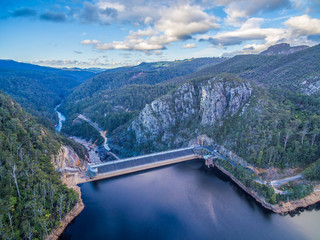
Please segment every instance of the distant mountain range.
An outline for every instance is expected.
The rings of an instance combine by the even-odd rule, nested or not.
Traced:
[[[132,151],[147,152],[183,146],[201,134],[205,134],[228,147],[254,164],[257,159],[259,152],[274,165],[287,164],[290,159],[295,159],[291,163],[299,164],[316,160],[311,153],[319,150],[311,150],[312,136],[307,134],[309,145],[299,150],[292,145],[299,141],[299,132],[303,130],[305,125],[311,131],[316,131],[316,121],[318,114],[317,106],[320,93],[320,44],[294,53],[289,54],[265,55],[261,54],[249,55],[239,55],[229,59],[195,59],[179,62],[153,63],[143,64],[129,68],[120,68],[106,71],[77,87],[66,99],[61,108],[68,118],[64,128],[65,132],[89,139],[93,137],[94,131],[85,123],[76,119],[78,113],[85,114],[107,130],[111,145],[123,154],[132,154]],[[291,135],[289,143],[290,147],[284,147],[283,140],[287,132],[293,132],[297,135]],[[214,109],[218,106],[219,110],[213,110],[204,114],[207,108]],[[271,126],[274,119],[280,123],[276,126]],[[216,85],[212,79],[219,79],[220,85]],[[296,127],[293,123],[297,117],[299,123]],[[212,96],[200,105],[202,100]],[[276,137],[280,132],[279,140],[275,141]],[[205,94],[199,89],[207,89]],[[276,152],[277,142],[280,146]],[[206,84],[212,81],[212,86]],[[273,151],[273,156],[267,155]],[[251,131],[252,135],[245,135]],[[266,125],[271,124],[266,130]],[[232,75],[220,75],[227,73]],[[216,102],[215,97],[220,100]]]
[[[55,134],[52,127],[57,120],[53,107],[63,101],[59,110],[65,114],[67,119],[62,128],[63,133],[87,139],[98,145],[103,142],[97,131],[85,121],[78,118],[79,113],[85,115],[107,132],[108,144],[119,156],[135,155],[187,146],[192,143],[201,143],[213,146],[229,158],[231,162],[222,166],[244,186],[259,193],[259,198],[271,204],[300,199],[311,193],[315,184],[319,184],[320,152],[320,45],[291,47],[287,44],[280,44],[270,47],[260,54],[250,55],[239,55],[232,58],[203,58],[166,62],[144,63],[137,66],[111,69],[99,73],[100,69],[59,69],[28,64],[7,60],[0,60],[0,200],[1,216],[4,220],[0,221],[0,238],[33,238],[44,239],[46,231],[61,225],[60,220],[78,200],[77,193],[61,184],[57,173],[51,164],[52,156],[57,155],[62,144],[68,144],[83,160],[87,152],[82,146],[61,135]],[[271,167],[282,171],[298,169],[304,179],[299,184],[283,185],[283,194],[276,194],[265,175]],[[250,167],[250,172],[241,165],[234,164],[233,159],[244,160],[260,170],[254,174]],[[255,180],[258,175],[269,184],[260,184]],[[20,105],[27,109],[28,114]],[[42,118],[34,117],[30,113]]]
[[[271,47],[261,54],[239,55],[232,58],[204,58],[167,62],[143,63],[136,66],[111,69],[95,74],[87,70],[75,69],[56,69],[7,61],[0,61],[0,88],[28,108],[39,114],[52,120],[54,113],[50,110],[64,98],[60,110],[68,117],[62,130],[68,134],[94,140],[99,137],[95,130],[76,117],[80,113],[85,115],[97,123],[108,132],[110,144],[122,154],[129,154],[133,151],[144,152],[182,146],[195,137],[202,133],[227,146],[239,154],[250,152],[249,161],[254,163],[259,152],[274,160],[274,164],[279,164],[278,159],[301,158],[306,152],[293,147],[294,141],[289,141],[290,154],[283,152],[289,150],[282,145],[285,131],[297,132],[297,136],[289,138],[299,142],[299,132],[305,128],[316,130],[317,123],[313,123],[318,115],[318,98],[320,94],[320,44],[309,48],[305,46],[293,47],[287,44],[280,44]],[[222,104],[219,111],[207,112],[204,119],[203,110],[213,107],[213,97],[203,105],[199,104],[205,96],[212,95],[211,91],[216,91],[216,97],[221,99],[218,104]],[[277,119],[280,125],[266,129],[259,121],[268,117]],[[268,139],[277,132],[281,134],[278,143],[281,148],[272,158],[266,154],[276,147],[277,141]],[[198,91],[213,79],[219,79],[221,85],[207,86],[207,95]],[[245,131],[252,132],[245,143],[227,129],[232,129],[245,138]],[[242,89],[245,97],[249,93],[250,97],[238,98],[231,98],[235,90],[241,97],[240,90],[235,89]],[[150,126],[151,132],[144,132],[144,125],[155,124]],[[310,133],[306,135],[309,143],[315,142]],[[164,123],[159,120],[165,111],[167,114]],[[298,117],[300,123],[293,127],[291,123]],[[188,134],[184,134],[186,127],[193,130]],[[308,162],[315,159],[309,154]],[[150,111],[150,106],[159,107]],[[185,107],[190,112],[183,114]],[[190,103],[184,102],[192,96]],[[267,132],[271,131],[264,137],[260,137]],[[310,146],[303,148],[311,151]],[[255,124],[262,129],[256,129]],[[242,122],[240,127],[237,122]],[[216,120],[210,120],[210,116]],[[162,126],[159,130],[156,126]],[[161,122],[156,123],[154,119]],[[240,111],[243,115],[239,116]]]
[[[44,117],[54,123],[57,119],[53,110],[54,106],[61,102],[71,91],[72,89],[95,75],[96,71],[77,69],[61,69],[39,66],[31,64],[17,62],[10,60],[0,60],[0,89],[10,95],[24,107],[30,110],[35,115]]]

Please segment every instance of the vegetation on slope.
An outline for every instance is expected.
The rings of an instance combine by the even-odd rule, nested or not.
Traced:
[[[289,89],[293,91],[305,94],[313,94],[313,92],[308,89],[310,85],[320,81],[320,45],[316,45],[316,46],[288,55],[277,58],[272,61],[268,61],[263,65],[257,68],[252,71],[241,74],[242,77],[260,82],[262,82],[274,87],[279,87]],[[320,91],[318,89],[317,94],[320,95]]]
[[[175,77],[183,76],[198,70],[206,66],[215,64],[225,60],[221,58],[201,58],[180,61],[149,63],[143,63],[138,66],[114,69],[109,70],[102,73],[76,88],[67,98],[61,106],[60,110],[66,115],[67,120],[62,130],[68,134],[78,136],[95,141],[99,136],[95,130],[82,121],[75,120],[78,114],[82,113],[89,117],[93,121],[98,123],[100,127],[106,130],[110,133],[117,128],[125,125],[136,117],[146,104],[150,103],[157,98],[165,94],[176,87],[172,84],[156,85],[159,83]]]
[[[319,159],[313,163],[304,170],[303,174],[305,177],[306,178],[312,181],[320,181],[320,159]]]
[[[242,112],[235,117],[225,121],[222,126],[216,126],[210,130],[210,134],[213,138],[251,163],[263,167],[274,166],[283,168],[285,167],[306,166],[312,163],[318,159],[320,154],[320,99],[313,96],[301,95],[281,89],[260,88],[256,88],[249,104]]]
[[[55,135],[43,127],[30,115],[24,112],[19,105],[8,97],[0,93],[0,199],[0,239],[42,239],[49,233],[52,228],[59,226],[61,219],[74,205],[78,199],[77,193],[63,185],[59,177],[50,161],[53,155],[57,153],[60,147],[60,144]]]
[[[17,101],[32,114],[39,116],[51,121],[53,125],[57,120],[56,114],[55,114],[53,109],[55,105],[59,104],[63,98],[67,96],[73,88],[94,75],[94,72],[83,70],[76,70],[58,69],[33,65],[6,60],[0,60],[0,89],[4,91]]]
[[[101,128],[107,130],[109,134],[118,127],[124,125],[138,115],[145,105],[152,102],[156,98],[170,91],[174,86],[166,85],[168,86],[148,85],[129,85],[113,90],[107,90],[99,92],[91,97],[84,98],[75,102],[64,104],[60,110],[66,113],[67,120],[64,125],[63,131],[71,135],[84,137],[95,141],[100,135],[88,124],[81,120],[74,121],[77,117],[78,113],[81,112],[91,119],[93,121],[98,123]]]

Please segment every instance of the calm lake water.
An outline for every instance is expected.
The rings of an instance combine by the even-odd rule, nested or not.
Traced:
[[[143,240],[150,239],[155,240],[160,239],[265,239],[320,239],[320,210],[305,211],[293,217],[275,214],[265,210],[249,196],[223,175],[215,170],[205,170],[201,161],[196,160],[188,162],[146,172],[128,175],[112,179],[82,184],[82,197],[86,208],[65,231],[60,239],[135,239]]]

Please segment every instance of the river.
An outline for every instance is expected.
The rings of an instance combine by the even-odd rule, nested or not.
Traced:
[[[62,127],[63,122],[67,119],[66,118],[62,113],[58,111],[59,106],[60,108],[61,103],[57,105],[54,109],[58,115],[58,120],[59,118],[57,126],[55,128],[57,132],[60,132]]]
[[[195,160],[145,172],[133,174],[111,179],[82,184],[80,185],[85,209],[64,232],[60,239],[111,239],[142,239],[146,240],[169,239],[278,239],[320,239],[320,207],[316,206],[319,210],[305,211],[293,217],[278,215],[264,209],[247,194],[221,173],[214,169],[207,170],[203,168],[203,163],[199,160]]]

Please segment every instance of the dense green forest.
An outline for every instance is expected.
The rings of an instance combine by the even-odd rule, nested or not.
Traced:
[[[320,155],[320,98],[294,93],[290,91],[277,88],[262,88],[256,87],[249,105],[244,112],[233,118],[226,120],[222,126],[216,126],[208,130],[210,136],[248,161],[256,165],[264,167],[272,166],[281,167],[290,167],[301,166],[305,167],[317,160]]]
[[[312,164],[307,168],[305,170],[303,173],[306,178],[312,181],[315,180],[315,181],[319,181],[320,179],[320,158]]]
[[[41,117],[45,120],[49,120],[52,126],[58,120],[53,110],[54,106],[60,103],[71,91],[75,87],[95,75],[95,72],[87,70],[71,69],[58,69],[46,67],[42,67],[30,64],[20,63],[7,60],[0,60],[0,90],[2,90],[18,102],[26,109],[34,115]]]
[[[55,170],[50,161],[53,155],[57,153],[61,145],[59,141],[59,137],[41,125],[34,117],[27,113],[13,100],[0,92],[0,199],[0,239],[43,239],[55,227],[59,226],[62,217],[69,211],[70,211],[78,199],[77,193],[62,184],[59,175]]]

